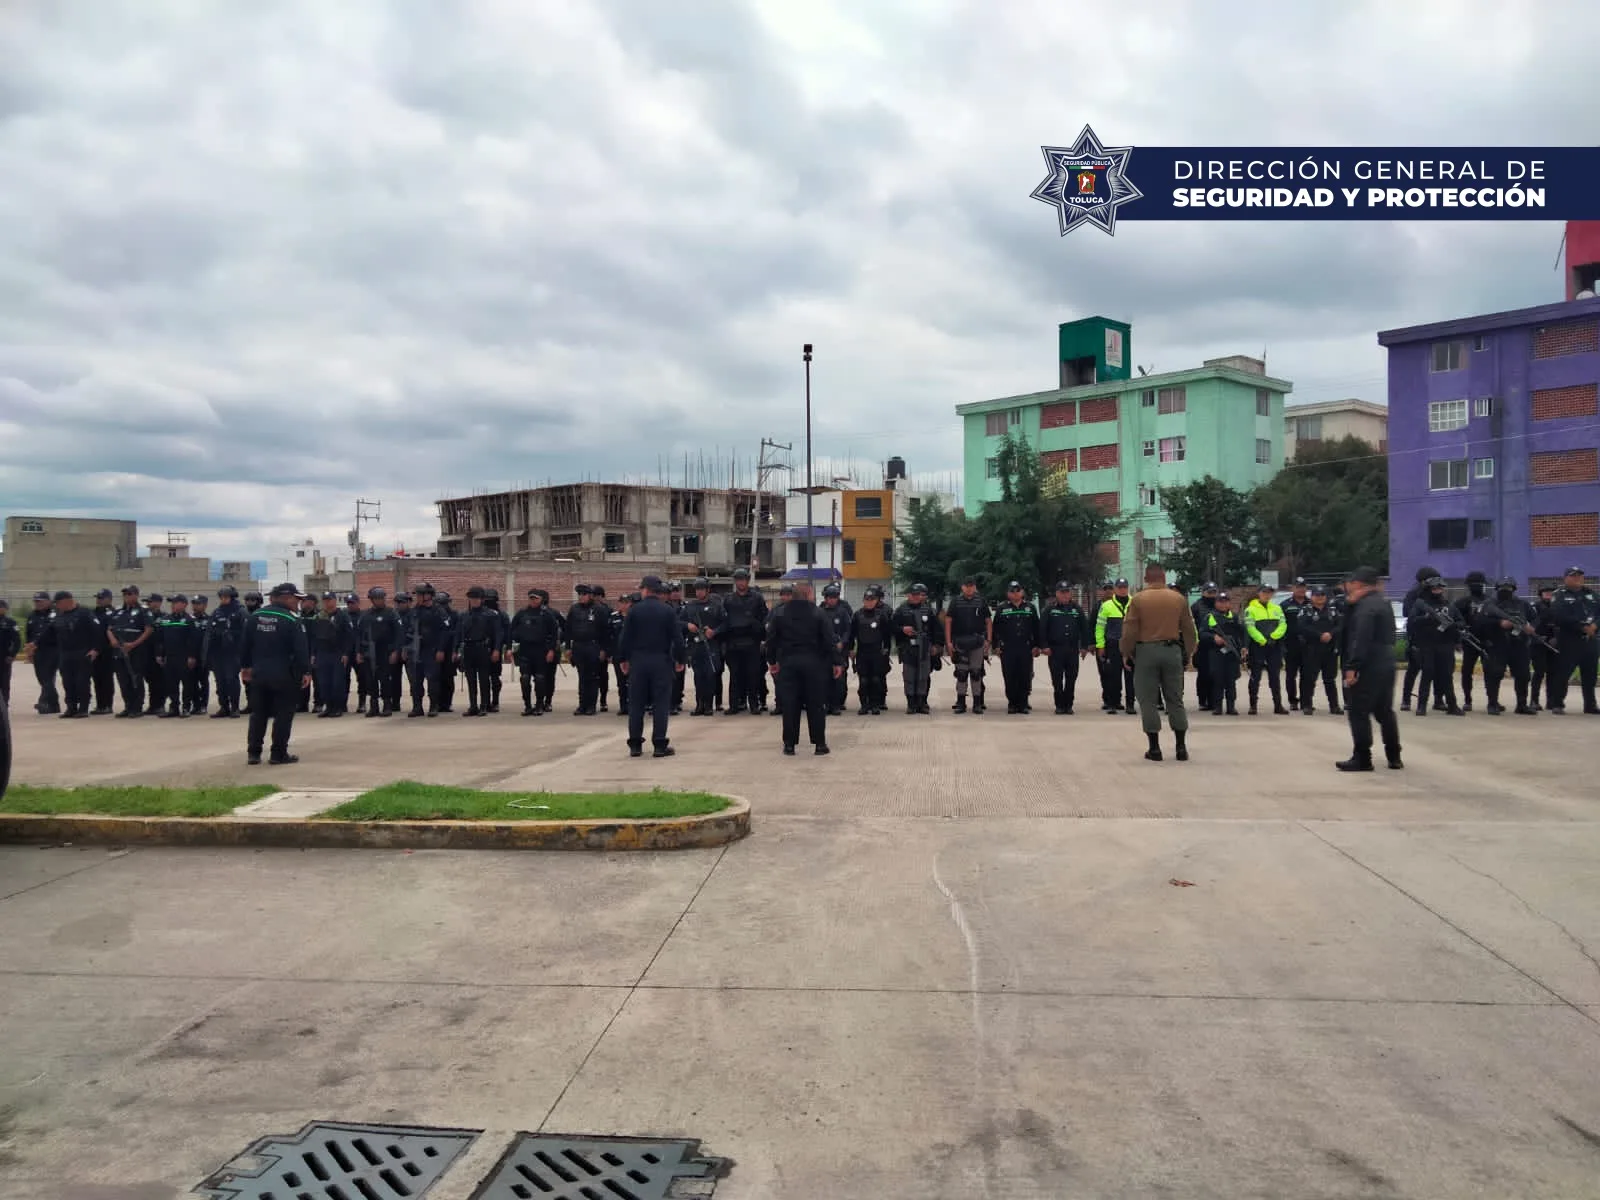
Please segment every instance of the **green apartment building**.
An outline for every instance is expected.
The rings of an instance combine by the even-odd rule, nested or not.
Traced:
[[[1046,467],[1066,471],[1069,488],[1125,522],[1119,541],[1102,549],[1119,574],[1135,579],[1145,563],[1172,549],[1172,525],[1161,508],[1159,490],[1211,475],[1242,491],[1268,481],[1284,463],[1284,399],[1293,384],[1266,375],[1262,360],[1240,356],[1211,359],[1194,369],[1141,376],[1131,373],[1131,326],[1101,317],[1093,317],[1059,326],[1060,385],[1053,390],[957,406],[964,425],[964,507],[971,514],[1000,495],[997,465],[998,449],[1006,434],[1020,435],[1037,448]]]

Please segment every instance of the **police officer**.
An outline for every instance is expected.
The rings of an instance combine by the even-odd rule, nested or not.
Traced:
[[[1042,646],[1041,623],[1036,609],[1026,598],[1025,590],[1020,582],[1014,580],[1008,585],[1006,601],[994,615],[992,624],[994,643],[999,652],[1008,705],[1008,714],[1026,714],[1031,712],[1031,693],[1034,676],[1034,659],[1040,654]]]
[[[157,715],[164,718],[186,718],[193,706],[192,672],[198,660],[199,640],[197,627],[188,613],[188,598],[181,593],[171,597],[171,610],[159,623],[156,641],[156,660],[166,692],[166,708]]]
[[[24,636],[40,691],[39,699],[35,706],[36,711],[42,715],[58,714],[61,710],[60,699],[55,681],[59,665],[59,653],[45,637],[46,630],[56,615],[49,592],[39,591],[33,597],[33,610],[27,617]]]
[[[168,682],[160,662],[163,639],[159,632],[168,616],[163,610],[164,596],[159,593],[152,593],[147,599],[147,607],[153,628],[158,632],[151,642],[151,651],[144,660],[145,681],[147,690],[146,715],[158,714],[164,710],[167,698]]]
[[[1331,714],[1340,715],[1343,711],[1339,700],[1338,663],[1338,648],[1342,639],[1343,622],[1340,611],[1333,606],[1324,587],[1311,588],[1309,602],[1298,610],[1295,626],[1300,670],[1297,699],[1303,715],[1313,715],[1317,681],[1320,676]]]
[[[1237,716],[1237,686],[1242,670],[1241,656],[1249,639],[1228,591],[1219,590],[1214,593],[1214,603],[1205,616],[1205,624],[1197,629],[1198,639],[1198,656],[1210,659],[1208,671],[1210,683],[1211,712],[1217,716]]]
[[[1128,579],[1117,579],[1111,586],[1112,594],[1101,602],[1096,616],[1095,644],[1102,684],[1102,711],[1115,714],[1124,711],[1130,715],[1136,713],[1136,705],[1132,669],[1125,666],[1120,644],[1124,617],[1131,601]]]
[[[1195,681],[1197,704],[1203,708],[1212,708],[1210,669],[1212,657],[1207,650],[1207,617],[1215,608],[1218,589],[1214,582],[1207,582],[1202,585],[1200,597],[1192,606],[1191,611],[1196,628],[1201,638],[1200,651],[1196,654],[1195,665],[1196,677]]]
[[[617,636],[620,632],[620,624],[614,622],[615,610],[606,600],[606,591],[602,585],[590,585],[591,602],[601,612],[605,627],[605,643],[608,648],[615,646]],[[608,652],[602,655],[600,668],[596,677],[598,692],[598,712],[608,711],[611,669],[610,660],[615,656]],[[663,592],[662,599],[671,607],[670,584]],[[619,706],[626,712],[626,701],[619,701]]]
[[[720,621],[710,633],[722,654],[729,674],[726,714],[731,716],[744,711],[755,713],[763,710],[760,647],[765,635],[768,615],[767,606],[760,592],[751,586],[749,570],[742,567],[734,570],[734,590],[723,598]]]
[[[1439,570],[1427,565],[1419,567],[1415,575],[1415,584],[1406,594],[1401,605],[1407,624],[1407,664],[1403,679],[1401,711],[1408,712],[1411,708],[1415,681],[1420,673],[1421,657],[1414,644],[1410,628],[1410,618],[1425,589],[1425,581],[1439,576]]]
[[[238,601],[238,591],[231,585],[225,584],[216,591],[220,603],[208,615],[203,636],[204,664],[213,676],[219,708],[211,719],[237,718],[240,708],[239,652],[242,644],[245,611]]]
[[[1282,642],[1284,685],[1289,710],[1302,708],[1300,688],[1304,644],[1298,630],[1298,619],[1302,611],[1309,606],[1308,586],[1304,577],[1296,577],[1292,583],[1291,594],[1280,606],[1283,615],[1284,635]]]
[[[959,594],[951,601],[944,618],[945,645],[949,648],[956,688],[956,699],[951,711],[959,714],[967,712],[967,699],[970,688],[973,714],[981,714],[984,710],[984,677],[991,644],[994,638],[992,611],[978,592],[976,576],[967,576],[962,582]]]
[[[1061,579],[1055,586],[1054,602],[1046,611],[1043,618],[1041,639],[1051,678],[1055,714],[1072,715],[1081,658],[1088,653],[1087,644],[1089,633],[1087,616],[1075,600],[1070,582]]]
[[[100,652],[93,659],[91,665],[91,680],[94,699],[93,715],[106,715],[114,712],[115,686],[115,666],[108,640],[114,595],[110,589],[102,588],[97,592],[95,605],[92,614],[100,630],[97,647]]]
[[[686,602],[679,616],[684,635],[689,667],[694,677],[695,703],[690,716],[713,715],[718,682],[709,631],[714,629],[720,620],[720,605],[711,594],[709,579],[698,578],[693,581],[693,598]]]
[[[940,651],[943,647],[943,627],[928,601],[928,588],[924,584],[914,583],[909,590],[907,600],[896,609],[892,621],[899,651],[908,715],[931,715],[928,704],[932,672],[939,668]]]
[[[823,588],[822,614],[828,622],[834,638],[836,651],[840,661],[844,660],[851,635],[853,613],[849,605],[842,598],[840,585],[831,582]],[[841,715],[848,698],[848,681],[843,671],[826,679],[829,697],[828,715]]]
[[[1352,575],[1346,590],[1351,606],[1346,615],[1342,651],[1344,671],[1343,679],[1354,748],[1350,758],[1336,764],[1339,770],[1349,772],[1373,771],[1371,721],[1377,720],[1390,769],[1403,768],[1398,724],[1393,707],[1395,664],[1395,624],[1392,611],[1377,587],[1378,575],[1375,569],[1361,566]]]
[[[617,605],[608,612],[608,636],[610,645],[614,647],[619,644],[621,630],[632,602],[632,593],[624,593],[618,597]],[[625,719],[629,716],[628,685],[627,673],[622,670],[620,660],[613,653],[609,669],[616,677],[619,717]],[[606,694],[602,687],[600,710],[606,711]],[[669,584],[668,593],[668,607],[676,610],[670,599],[671,591]],[[675,716],[679,710],[675,696],[672,711]],[[607,677],[607,669],[601,671],[602,685]],[[681,675],[675,675],[674,686],[681,682]]]
[[[558,654],[546,662],[540,677],[536,682],[538,690],[536,697],[536,706],[546,713],[551,713],[560,657],[559,646],[566,644],[566,629],[564,617],[552,607],[549,592],[544,589],[537,589],[543,607],[550,615],[556,626],[558,641]]]
[[[190,715],[203,715],[208,711],[210,698],[209,671],[209,597],[203,594],[195,594],[189,597],[188,606],[189,617],[195,627],[195,665],[189,670],[185,682],[189,690],[185,694],[191,699],[186,708]]]
[[[91,612],[78,606],[71,592],[63,590],[54,594],[55,619],[45,625],[41,645],[46,646],[55,654],[61,675],[65,709],[58,714],[63,719],[79,719],[89,717],[91,667],[101,648],[102,630]]]
[[[762,661],[766,661],[767,645],[771,635],[773,617],[778,610],[791,602],[795,594],[795,584],[785,581],[779,585],[777,606],[771,609],[768,614],[760,650]],[[773,695],[772,711],[774,716],[781,719],[783,712],[781,692]],[[767,692],[765,686],[766,673],[764,674],[761,692],[761,711],[766,711]]]
[[[1600,660],[1600,638],[1597,634],[1597,625],[1600,621],[1600,602],[1593,591],[1587,587],[1585,572],[1580,566],[1569,567],[1565,574],[1563,587],[1554,593],[1550,610],[1550,619],[1555,631],[1558,652],[1556,670],[1551,679],[1550,712],[1557,715],[1565,713],[1565,700],[1573,673],[1578,673],[1583,697],[1583,713],[1600,716],[1600,705],[1597,701],[1597,664]]]
[[[264,602],[261,593],[252,590],[243,595],[243,605],[247,616],[257,611],[262,607]]]
[[[458,616],[453,651],[453,658],[464,676],[469,705],[463,717],[486,716],[493,697],[491,671],[498,667],[502,650],[501,627],[498,614],[485,607],[486,593],[484,587],[474,586],[466,590],[467,609]]]
[[[269,764],[278,765],[297,763],[298,758],[287,751],[301,690],[310,685],[310,653],[305,630],[292,604],[299,591],[292,583],[282,583],[272,588],[268,603],[247,618],[240,654],[241,677],[251,693],[251,713],[247,729],[247,764],[259,765],[269,722],[271,727]]]
[[[1469,593],[1455,601],[1453,607],[1457,624],[1464,630],[1477,631],[1480,615],[1487,600],[1487,576],[1480,570],[1468,571],[1465,580]],[[1472,712],[1473,677],[1480,660],[1479,650],[1470,642],[1463,641],[1460,661],[1461,705],[1464,712]]]
[[[353,691],[357,697],[357,713],[367,712],[367,677],[360,664],[360,636],[362,613],[360,597],[352,592],[343,596],[344,610],[352,638],[352,651],[347,657],[344,681],[342,685],[346,708],[348,712],[348,698]]]
[[[316,620],[318,611],[318,601],[316,596],[308,594],[299,594],[296,615],[307,638],[309,652],[314,660],[316,647],[311,632],[311,624]],[[322,696],[313,694],[317,676],[314,670],[307,674],[311,682],[302,687],[296,711],[305,712],[321,709],[324,700]]]
[[[155,628],[148,609],[139,603],[139,589],[133,585],[122,588],[122,606],[112,612],[109,623],[108,640],[122,697],[123,709],[116,715],[120,718],[135,718],[145,714],[145,659],[152,653]]]
[[[566,638],[570,659],[578,676],[579,694],[574,716],[596,715],[601,678],[605,671],[610,632],[609,611],[594,602],[591,585],[579,584],[576,588],[577,601],[569,609],[565,624]]]
[[[681,714],[686,691],[687,681],[691,673],[686,664],[684,672],[674,672],[672,696],[672,716]],[[677,580],[667,581],[668,594],[665,600],[682,627],[682,614],[685,603],[682,586]],[[635,603],[641,597],[641,593],[631,593]]]
[[[395,658],[399,663],[390,667],[393,691],[395,696],[394,711],[398,712],[404,701],[410,683],[410,673],[408,649],[411,645],[412,615],[414,611],[414,599],[409,591],[397,591],[395,602],[397,640]]]
[[[0,597],[0,704],[9,708],[13,665],[23,648],[22,634],[15,621],[10,615],[8,602]]]
[[[454,654],[459,614],[453,607],[451,593],[436,590],[433,602],[442,623],[443,634],[441,642],[441,650],[445,657],[439,661],[437,676],[438,680],[439,698],[437,712],[444,713],[453,713],[453,700],[457,677]]]
[[[1281,675],[1287,627],[1284,611],[1273,599],[1273,587],[1263,584],[1258,588],[1256,597],[1245,607],[1244,626],[1250,641],[1249,715],[1257,715],[1261,676],[1267,674],[1275,714],[1284,715],[1289,711],[1283,704]]]
[[[364,680],[367,703],[364,712],[367,718],[390,717],[400,704],[399,673],[399,651],[402,634],[401,620],[397,611],[389,607],[385,588],[374,586],[368,592],[369,607],[361,615],[357,631],[357,667]]]
[[[539,716],[546,710],[543,691],[544,673],[547,665],[553,667],[560,654],[560,628],[555,616],[545,606],[543,593],[537,588],[527,591],[525,605],[512,618],[510,634],[524,706],[522,716]]]
[[[322,705],[321,718],[336,718],[347,714],[349,693],[349,666],[354,660],[357,649],[356,628],[345,609],[340,607],[340,599],[334,592],[325,592],[322,597],[322,609],[308,627],[309,647]]]
[[[1500,701],[1501,684],[1508,670],[1512,676],[1516,715],[1536,715],[1528,702],[1531,665],[1531,647],[1536,631],[1537,614],[1533,605],[1517,596],[1517,581],[1507,576],[1498,582],[1493,599],[1484,603],[1477,613],[1474,631],[1488,652],[1485,662],[1484,687],[1487,702],[1485,711],[1491,715],[1501,715],[1505,710]]]
[[[810,581],[797,583],[793,597],[774,611],[765,650],[770,673],[774,677],[782,719],[783,754],[793,756],[798,741],[801,713],[806,717],[808,734],[816,756],[827,755],[826,724],[832,680],[843,675],[843,660],[832,623],[812,602]]]
[[[675,754],[668,737],[673,675],[684,672],[685,646],[678,615],[662,598],[667,588],[657,576],[646,576],[641,582],[641,598],[629,607],[615,650],[629,679],[629,722],[628,745],[631,757],[642,756],[644,716],[648,708],[652,715],[653,757],[662,758]]]
[[[511,618],[501,605],[500,596],[497,589],[491,587],[485,589],[485,602],[484,607],[494,613],[500,625],[501,637],[501,650],[499,660],[492,664],[490,674],[491,696],[488,708],[489,713],[498,713],[503,682],[503,666],[509,660],[511,643],[510,634]]]
[[[1553,679],[1558,666],[1558,652],[1555,641],[1555,629],[1549,617],[1555,591],[1554,587],[1546,585],[1539,588],[1534,606],[1536,615],[1534,641],[1530,649],[1530,688],[1529,705],[1536,713],[1544,709],[1549,696],[1549,680]]]
[[[1431,693],[1436,713],[1442,706],[1449,715],[1465,715],[1457,702],[1454,689],[1455,649],[1459,635],[1454,612],[1445,598],[1445,582],[1441,577],[1435,576],[1423,581],[1423,589],[1411,612],[1408,627],[1408,640],[1417,647],[1419,662],[1419,684],[1415,712],[1419,716],[1425,715]]]
[[[403,654],[409,674],[412,706],[408,716],[412,718],[434,717],[443,711],[441,669],[449,657],[451,631],[448,616],[436,603],[437,592],[432,584],[423,582],[414,589],[412,609],[406,629],[408,639],[403,645]],[[427,700],[426,713],[423,706],[424,695]]]
[[[861,609],[854,614],[847,648],[856,671],[858,683],[858,715],[880,715],[887,703],[887,677],[890,667],[890,647],[894,637],[891,615],[884,606],[882,589],[873,584],[865,590]]]

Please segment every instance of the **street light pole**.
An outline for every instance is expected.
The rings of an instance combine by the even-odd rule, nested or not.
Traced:
[[[815,573],[816,543],[813,521],[813,466],[811,410],[811,365],[813,353],[812,343],[803,344],[803,357],[805,377],[806,512],[806,536],[809,548],[807,567],[807,583],[814,583]]]

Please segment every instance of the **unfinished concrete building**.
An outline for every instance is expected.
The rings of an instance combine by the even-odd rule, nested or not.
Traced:
[[[583,483],[438,500],[441,527],[437,557],[510,562],[514,560],[608,562],[652,564],[674,579],[696,574],[724,576],[755,558],[759,573],[781,574],[784,503],[781,494],[734,490],[591,483]]]

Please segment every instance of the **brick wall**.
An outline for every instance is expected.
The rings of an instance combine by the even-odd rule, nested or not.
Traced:
[[[1565,322],[1536,330],[1532,342],[1533,358],[1540,359],[1600,351],[1600,320],[1586,320]]]
[[[1533,420],[1540,421],[1595,416],[1600,405],[1600,390],[1595,382],[1558,388],[1536,390],[1531,393]]]
[[[1119,494],[1115,492],[1086,494],[1083,499],[1089,504],[1106,515],[1117,515],[1120,511],[1120,503]]]
[[[1040,426],[1041,430],[1073,426],[1077,421],[1077,403],[1069,401],[1043,405],[1040,414]]]
[[[1593,448],[1567,451],[1537,453],[1530,455],[1529,462],[1531,484],[1538,486],[1600,482],[1600,452]]]
[[[1103,563],[1115,564],[1120,562],[1120,543],[1116,541],[1109,541],[1098,544],[1096,548],[1097,555]]]
[[[1078,469],[1078,451],[1071,449],[1042,452],[1040,456],[1041,466],[1047,470],[1053,470],[1063,468],[1070,472]]]
[[[1600,545],[1600,513],[1536,515],[1530,518],[1530,545],[1535,548],[1549,548],[1571,546],[1589,546]]]
[[[1081,423],[1116,422],[1118,414],[1118,402],[1116,396],[1082,401],[1080,405],[1079,419]]]
[[[1117,467],[1119,462],[1119,446],[1115,443],[1111,444],[1085,447],[1080,450],[1081,469],[1087,471]]]

